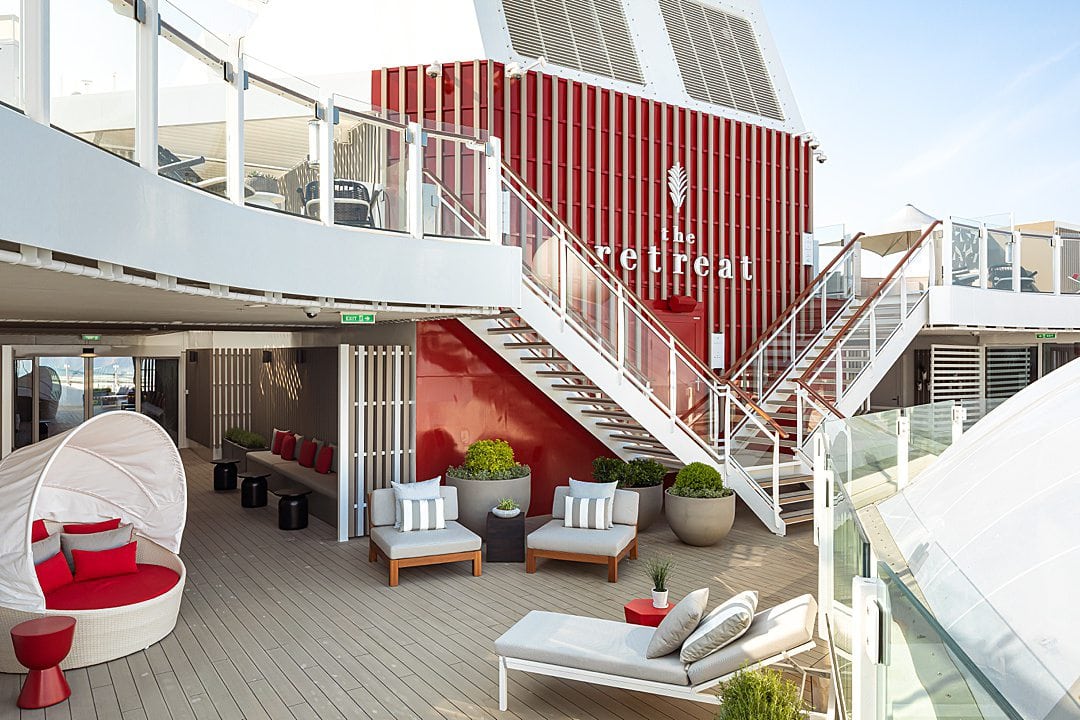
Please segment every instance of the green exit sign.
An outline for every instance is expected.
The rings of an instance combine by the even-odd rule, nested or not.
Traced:
[[[1046,333],[1038,333],[1036,336],[1037,339],[1056,339],[1057,333],[1050,332]]]
[[[101,335],[97,334],[83,334],[81,337],[82,341],[90,342],[93,341],[101,341]]]
[[[341,324],[375,324],[375,313],[343,313],[341,316]]]

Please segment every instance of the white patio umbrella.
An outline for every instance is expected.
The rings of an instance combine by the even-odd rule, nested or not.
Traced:
[[[929,225],[937,220],[933,217],[910,204],[906,205],[883,222],[881,226],[873,232],[869,233],[860,240],[862,248],[882,256],[897,252],[905,251],[911,248]]]

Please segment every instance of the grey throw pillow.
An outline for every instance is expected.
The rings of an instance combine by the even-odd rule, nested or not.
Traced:
[[[707,607],[709,592],[708,588],[702,588],[687,595],[668,613],[654,632],[646,651],[646,657],[651,659],[667,655],[678,650],[698,625]]]
[[[36,565],[53,557],[61,551],[61,542],[60,533],[54,533],[37,542],[32,543],[33,562]]]
[[[74,561],[71,553],[73,549],[88,551],[97,551],[113,549],[126,545],[132,541],[133,529],[131,524],[125,524],[111,530],[87,534],[73,534],[63,533],[59,534],[61,549],[70,567],[74,573]]]
[[[613,515],[614,499],[617,486],[617,482],[604,483],[581,481],[569,477],[569,495],[575,498],[587,498],[591,499],[602,498],[607,499],[608,503],[606,510],[606,523],[608,529],[613,527]]]
[[[680,659],[685,663],[695,662],[722,648],[744,634],[749,628],[754,616],[758,601],[758,593],[754,591],[745,591],[734,596],[711,611],[685,641],[680,654]]]

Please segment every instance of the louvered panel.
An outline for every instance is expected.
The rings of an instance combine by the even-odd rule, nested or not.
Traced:
[[[643,80],[634,44],[631,37],[628,24],[624,13],[621,0],[595,0],[593,6],[596,11],[597,22],[604,43],[611,69],[612,76],[623,81],[641,84]]]
[[[1029,347],[987,347],[986,352],[986,398],[1008,398],[1020,391],[1029,384],[1031,377],[1031,357]]]
[[[579,68],[604,76],[614,77],[596,15],[596,10],[593,2],[578,2],[574,0],[564,0],[569,24],[570,36],[579,56]]]
[[[661,0],[660,5],[669,33],[669,37],[686,90],[691,97],[708,102],[715,102],[710,95],[701,66],[690,35],[689,22],[680,3],[675,0]],[[703,14],[699,13],[698,20],[703,22]],[[725,105],[734,109],[734,105],[729,102]]]
[[[757,108],[753,98],[743,64],[739,48],[734,38],[730,22],[730,15],[702,6],[704,15],[714,43],[722,70],[717,76],[722,76],[726,81],[727,88],[730,93],[735,107],[741,111],[757,114]],[[710,88],[711,93],[715,96],[719,94],[716,88],[714,78]],[[702,58],[702,65],[707,64],[707,58]]]
[[[565,0],[548,0],[548,2],[535,2],[535,10],[538,21],[538,31],[546,53],[546,59],[556,64],[576,69],[581,69],[581,64],[572,35]]]
[[[542,43],[539,21],[536,14],[534,4],[529,0],[505,0],[503,4],[512,45],[519,54],[529,57],[547,56],[547,52]]]
[[[931,402],[948,401],[979,400],[983,394],[983,358],[982,349],[977,346],[963,346],[931,345]]]
[[[738,49],[746,79],[753,96],[758,114],[779,119],[783,117],[772,82],[771,77],[765,66],[762,53],[755,34],[748,21],[738,16],[727,15],[728,24]]]

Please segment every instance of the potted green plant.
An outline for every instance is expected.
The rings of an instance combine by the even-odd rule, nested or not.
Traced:
[[[678,538],[687,545],[702,546],[714,545],[727,536],[733,524],[735,509],[735,497],[732,490],[724,486],[721,474],[714,468],[704,463],[695,462],[686,466],[678,472],[674,485],[667,490],[666,506],[668,523]]]
[[[734,678],[723,685],[720,695],[722,699],[717,720],[799,720],[806,717],[806,710],[797,685],[783,677],[781,673],[771,668],[738,671]]]
[[[492,509],[493,514],[501,518],[512,518],[517,516],[521,511],[520,505],[516,501],[511,498],[502,498]]]
[[[650,558],[647,564],[647,570],[652,586],[651,590],[653,607],[661,609],[668,607],[668,596],[667,581],[674,564],[670,557]]]
[[[252,191],[259,192],[271,192],[275,193],[279,192],[280,186],[277,178],[265,172],[257,170],[254,170],[247,173],[246,184]]]
[[[485,439],[473,443],[467,450],[462,465],[449,468],[446,473],[446,485],[457,488],[459,522],[477,534],[483,535],[485,531],[487,514],[501,499],[509,498],[517,502],[522,512],[528,513],[531,494],[531,472],[529,466],[515,462],[513,449],[506,441],[498,439]]]
[[[249,451],[263,450],[267,448],[266,440],[262,435],[239,427],[231,427],[225,432],[222,444],[222,459],[236,460],[240,465],[240,471],[246,471],[246,456]]]
[[[662,513],[664,500],[662,486],[663,479],[667,471],[662,464],[650,459],[638,458],[626,462],[618,458],[600,457],[593,460],[593,479],[598,482],[618,482],[618,488],[634,491],[639,495],[639,517],[637,527],[639,531],[647,530]]]

